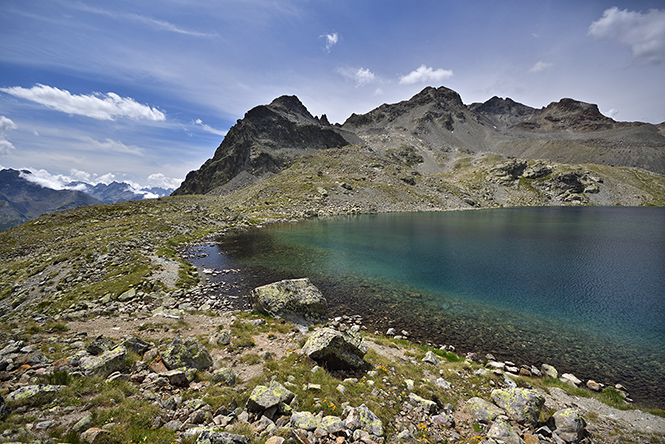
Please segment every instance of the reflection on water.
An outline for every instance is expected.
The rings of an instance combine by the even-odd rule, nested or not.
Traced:
[[[459,350],[485,352],[523,363],[551,363],[561,370],[574,372],[578,377],[625,384],[633,396],[654,405],[665,406],[665,208],[534,208],[440,213],[397,214],[351,217],[275,226],[225,237],[218,248],[226,254],[210,254],[206,266],[215,267],[215,257],[242,269],[249,287],[281,279],[308,276],[330,300],[333,314],[360,313],[380,329],[393,325],[410,330],[419,337],[440,344],[454,344]]]

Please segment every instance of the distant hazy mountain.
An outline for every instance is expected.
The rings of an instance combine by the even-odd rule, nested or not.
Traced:
[[[41,185],[29,179],[32,172],[26,170],[0,169],[0,232],[35,218],[42,214],[81,206],[99,204],[168,196],[174,190],[155,187],[137,189],[128,183],[124,182],[101,183],[94,185],[83,182],[71,182],[64,185],[67,189],[55,190]]]
[[[9,169],[0,170],[0,231],[4,231],[46,213],[89,205],[101,204],[101,201],[80,191],[70,190],[55,190],[41,186],[22,177],[31,174],[28,170],[20,171]]]
[[[72,182],[66,185],[67,188],[75,188],[95,198],[100,200],[104,203],[113,203],[132,200],[141,200],[147,198],[151,198],[162,197],[170,195],[173,189],[168,189],[156,187],[144,188],[137,189],[125,182],[117,182],[115,181],[109,184],[105,184],[101,183],[93,185],[83,182]]]

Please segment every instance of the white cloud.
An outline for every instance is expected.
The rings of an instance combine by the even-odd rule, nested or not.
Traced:
[[[89,182],[90,180],[91,174],[87,172],[73,168],[70,171],[70,175],[72,176],[73,180],[76,180],[84,182]]]
[[[6,135],[6,131],[18,129],[17,128],[16,124],[10,119],[5,116],[0,116],[0,156],[5,156],[9,154],[16,149],[13,144],[7,140]]]
[[[331,33],[333,34],[326,34],[321,36],[321,37],[326,39],[326,48],[325,46],[326,51],[330,52],[331,48],[338,43],[339,39],[339,35],[335,32]]]
[[[42,187],[49,188],[56,190],[61,190],[67,188],[64,186],[73,180],[69,177],[64,175],[53,175],[44,169],[22,168],[19,177],[20,177],[31,182],[41,185]],[[24,170],[30,171],[30,174],[26,174]]]
[[[197,119],[193,122],[202,128],[206,131],[210,133],[222,136],[225,136],[227,133],[227,131],[218,130],[209,126],[209,125],[203,123],[201,119]]]
[[[528,71],[528,73],[536,73],[541,72],[553,66],[553,63],[539,61],[533,65]]]
[[[665,10],[652,9],[645,13],[618,9],[616,6],[604,11],[603,16],[591,24],[588,30],[588,34],[598,39],[606,39],[615,40],[629,47],[633,55],[640,63],[651,64],[661,64],[665,59]]]
[[[164,113],[155,108],[141,104],[128,97],[122,97],[112,92],[106,94],[96,93],[89,95],[78,95],[72,94],[68,91],[45,85],[39,84],[29,89],[20,87],[0,88],[0,91],[44,105],[55,110],[71,114],[81,115],[101,120],[114,120],[118,117],[123,117],[138,120],[142,119],[154,121],[162,121],[166,119]]]
[[[179,187],[183,180],[178,178],[171,178],[166,176],[162,173],[155,173],[148,176],[148,182],[149,186],[152,186],[164,188],[172,188],[174,189]]]
[[[434,70],[433,68],[422,65],[420,67],[406,75],[400,77],[399,84],[411,84],[425,82],[440,82],[453,76],[453,72],[451,70],[439,69]]]
[[[355,81],[357,87],[366,85],[367,84],[376,81],[376,75],[367,68],[360,68],[356,70],[347,68],[339,68],[337,71],[344,76]]]

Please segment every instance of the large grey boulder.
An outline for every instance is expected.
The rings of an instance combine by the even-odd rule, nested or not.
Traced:
[[[327,301],[316,286],[311,283],[307,277],[301,279],[285,280],[255,288],[251,294],[251,300],[255,309],[271,316],[281,318],[293,323],[303,325],[309,325],[326,320],[327,306]]]
[[[345,420],[345,427],[354,431],[359,429],[378,437],[383,437],[385,432],[384,428],[380,419],[363,404],[356,408],[351,408],[347,417]]]
[[[317,331],[310,336],[303,347],[302,352],[321,365],[331,369],[355,369],[364,368],[367,364],[363,359],[368,349],[362,337],[358,334],[349,330],[342,332],[329,328],[324,328]]]
[[[118,346],[111,350],[105,351],[98,356],[90,356],[81,358],[80,365],[83,372],[86,376],[96,375],[107,376],[113,372],[120,371],[126,367],[126,360],[127,352],[126,348],[122,346]]]
[[[27,385],[19,388],[9,393],[6,398],[6,402],[8,406],[17,405],[41,405],[51,401],[59,391],[65,388],[65,386],[59,385]]]
[[[493,421],[499,416],[505,414],[505,412],[494,404],[477,397],[470,398],[465,405],[465,409],[473,418],[475,422],[489,423]]]
[[[283,403],[289,404],[295,396],[294,393],[285,388],[283,385],[276,381],[271,381],[268,386],[259,385],[254,388],[247,402],[247,410],[251,412],[262,412]]]
[[[213,361],[207,349],[202,345],[198,339],[191,337],[183,339],[177,336],[162,354],[162,359],[168,369],[177,369],[182,367],[200,370],[207,370],[213,365]]]
[[[509,388],[507,389],[496,389],[491,394],[491,398],[494,403],[505,411],[510,418],[521,424],[537,424],[541,409],[546,399],[535,390],[519,388]]]
[[[577,410],[568,408],[557,411],[553,414],[552,419],[556,427],[555,431],[558,436],[568,443],[577,443],[585,437],[586,433],[586,423],[583,417]]]
[[[505,444],[524,444],[524,442],[520,436],[510,423],[506,417],[498,417],[491,427],[487,434],[487,438],[494,440],[494,442]]]

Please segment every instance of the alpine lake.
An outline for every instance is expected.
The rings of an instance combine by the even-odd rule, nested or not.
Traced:
[[[584,381],[591,379],[607,384],[622,383],[639,406],[665,408],[665,207],[541,207],[422,213],[399,213],[343,217],[278,224],[225,235],[217,244],[194,248],[198,257],[192,262],[200,268],[241,271],[206,278],[223,282],[239,296],[247,296],[254,287],[284,279],[308,277],[327,297],[330,316],[361,315],[369,331],[406,330],[415,341],[455,345],[458,354],[475,351],[482,358],[490,352],[499,360],[510,360],[519,365],[549,363],[561,372],[571,372]]]

